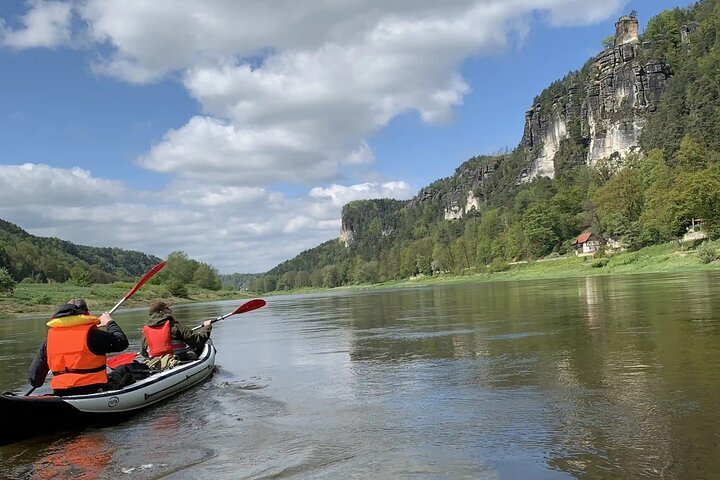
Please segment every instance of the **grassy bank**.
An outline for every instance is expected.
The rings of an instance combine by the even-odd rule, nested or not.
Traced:
[[[335,288],[334,291],[345,290],[386,288],[470,282],[554,278],[650,273],[685,272],[708,270],[720,270],[720,260],[707,261],[708,251],[715,252],[716,256],[720,256],[720,243],[714,242],[698,248],[691,248],[674,243],[653,246],[632,252],[624,252],[605,258],[579,257],[572,255],[509,265],[502,271],[466,271],[464,275],[446,274],[419,277],[370,285],[354,285]],[[50,315],[56,307],[70,299],[77,297],[85,298],[93,312],[100,312],[111,308],[133,285],[129,283],[117,282],[109,285],[99,284],[88,287],[81,287],[70,284],[18,284],[12,297],[0,296],[0,317],[40,314]],[[162,298],[174,304],[193,302],[250,298],[255,295],[223,290],[217,292],[188,286],[189,298],[168,297],[166,289],[160,285],[146,284],[127,301],[124,306],[147,306],[151,301]],[[305,288],[278,292],[270,292],[263,295],[310,293],[329,290],[321,288]]]
[[[647,273],[687,272],[709,270],[720,270],[720,261],[716,260],[708,262],[703,257],[703,250],[711,249],[720,257],[720,243],[714,242],[699,248],[692,248],[675,243],[657,245],[631,252],[621,252],[605,258],[581,257],[572,255],[506,265],[506,269],[501,271],[485,271],[469,270],[462,274],[442,274],[431,276],[422,276],[370,285],[356,285],[340,287],[332,290],[350,289],[386,288],[470,282],[532,279],[579,277],[598,275],[617,275]],[[269,294],[288,293],[305,293],[326,290],[305,288],[281,292],[272,292]]]
[[[51,315],[57,307],[72,298],[85,298],[91,310],[95,313],[110,309],[133,287],[133,283],[118,282],[111,284],[97,284],[87,287],[82,287],[67,283],[38,284],[26,283],[17,284],[13,296],[0,296],[0,317],[7,317],[42,314]],[[122,305],[123,307],[146,306],[154,300],[163,299],[174,304],[207,301],[250,298],[243,293],[226,290],[214,291],[188,286],[189,298],[179,298],[168,296],[166,287],[147,283]]]

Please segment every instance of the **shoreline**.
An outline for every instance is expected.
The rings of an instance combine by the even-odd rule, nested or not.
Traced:
[[[422,276],[373,284],[346,285],[332,288],[314,287],[258,293],[224,290],[214,291],[201,289],[189,286],[189,298],[171,297],[161,285],[147,284],[124,303],[124,307],[135,308],[143,307],[155,300],[162,299],[176,305],[227,300],[245,300],[256,297],[331,292],[354,291],[487,282],[573,278],[592,276],[677,273],[685,273],[705,271],[720,271],[720,260],[702,263],[698,249],[675,243],[649,246],[636,251],[617,253],[608,257],[595,258],[572,255],[552,257],[533,261],[519,262],[504,265],[502,271],[479,271],[472,269],[463,274],[443,273],[431,276]],[[0,319],[11,318],[34,317],[51,314],[57,307],[71,298],[85,298],[92,312],[100,312],[110,309],[128,291],[130,284],[118,282],[114,284],[80,287],[69,284],[17,284],[14,296],[0,296]],[[717,252],[720,258],[720,245],[716,242],[709,242]]]
[[[720,261],[716,260],[708,263],[702,263],[698,256],[698,249],[671,243],[646,247],[636,251],[619,253],[598,259],[588,256],[583,257],[572,255],[508,264],[506,270],[493,272],[485,271],[480,272],[471,270],[464,274],[443,273],[431,276],[421,276],[372,284],[347,285],[331,288],[305,288],[262,293],[267,296],[312,293],[332,291],[348,291],[471,283],[524,280],[543,280],[581,277],[644,274],[684,273],[706,271],[720,271]]]
[[[38,284],[22,283],[16,285],[15,292],[13,296],[0,296],[0,319],[19,319],[27,317],[50,316],[58,307],[72,298],[82,298],[86,300],[91,312],[98,313],[111,309],[127,292],[132,285],[119,282],[114,284],[97,284],[87,287],[82,287],[65,283]],[[215,291],[189,287],[189,298],[172,297],[161,285],[146,284],[119,308],[137,308],[148,307],[152,301],[161,299],[174,305],[229,300],[246,300],[252,298],[251,294],[244,292],[224,290]]]

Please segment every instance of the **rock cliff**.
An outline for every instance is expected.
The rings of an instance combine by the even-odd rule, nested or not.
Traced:
[[[531,109],[526,113],[524,133],[521,143],[528,165],[519,178],[520,182],[526,182],[538,176],[554,177],[558,171],[558,153],[562,151],[564,142],[581,151],[583,159],[588,165],[595,165],[599,160],[612,156],[622,156],[638,148],[640,135],[648,113],[654,111],[672,73],[669,66],[661,62],[647,58],[648,44],[642,44],[639,39],[637,18],[633,16],[623,16],[616,22],[616,32],[613,46],[603,51],[577,72],[554,84],[539,96]]]

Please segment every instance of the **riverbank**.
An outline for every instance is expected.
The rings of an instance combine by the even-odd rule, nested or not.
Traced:
[[[621,252],[605,258],[581,257],[574,255],[546,258],[541,260],[496,266],[501,271],[479,271],[472,269],[460,274],[445,273],[431,276],[421,276],[375,284],[348,285],[331,289],[325,288],[306,288],[264,293],[260,296],[309,293],[331,291],[395,288],[460,283],[581,277],[599,275],[617,275],[720,270],[720,259],[708,262],[703,258],[703,250],[710,248],[720,256],[720,244],[714,242],[704,247],[692,248],[676,243],[658,245],[631,252]],[[0,318],[30,315],[49,315],[61,304],[72,298],[86,298],[92,312],[99,312],[112,308],[133,285],[129,283],[117,282],[109,285],[99,284],[88,287],[81,287],[70,284],[17,284],[13,297],[0,296]],[[122,306],[127,307],[147,306],[152,300],[163,299],[173,304],[252,298],[258,295],[226,290],[214,291],[188,286],[189,298],[169,297],[162,285],[146,284]]]
[[[84,298],[93,314],[111,309],[133,287],[133,283],[119,282],[111,284],[97,284],[87,287],[82,287],[67,283],[38,284],[28,283],[21,283],[17,285],[13,296],[0,296],[0,317],[14,317],[36,315],[51,315],[57,307],[72,298]],[[122,308],[148,306],[153,300],[162,299],[174,304],[239,299],[248,299],[250,295],[235,291],[224,290],[214,291],[188,286],[188,298],[169,297],[164,286],[147,283],[123,304]]]
[[[599,275],[619,275],[682,272],[705,271],[709,270],[720,271],[720,260],[706,262],[702,259],[703,249],[712,248],[720,257],[720,245],[714,241],[705,247],[693,248],[676,243],[670,243],[652,246],[631,252],[621,252],[604,258],[583,257],[572,254],[567,256],[551,257],[535,261],[521,262],[499,266],[500,271],[469,269],[463,274],[452,274],[446,273],[430,276],[422,275],[408,279],[397,280],[375,284],[348,285],[332,289],[320,288],[307,288],[290,290],[283,292],[268,292],[263,295],[308,293],[331,290],[347,290],[391,288],[472,282],[543,279],[594,276]]]

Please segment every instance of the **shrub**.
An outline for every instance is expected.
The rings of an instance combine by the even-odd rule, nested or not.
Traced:
[[[184,282],[178,279],[173,278],[173,279],[168,280],[165,286],[169,294],[176,297],[183,298],[188,298],[189,295],[186,286]]]
[[[720,257],[716,245],[708,242],[700,246],[697,250],[698,259],[699,259],[701,263],[706,264],[710,263],[719,259]]]
[[[505,271],[509,269],[510,265],[506,262],[499,258],[495,258],[492,262],[489,268],[489,272],[493,273]]]
[[[41,304],[45,305],[52,304],[52,298],[47,294],[41,294],[32,298],[32,303],[35,304]]]
[[[606,266],[608,264],[609,260],[608,258],[600,258],[593,260],[591,264],[591,267],[596,268],[602,268]]]

